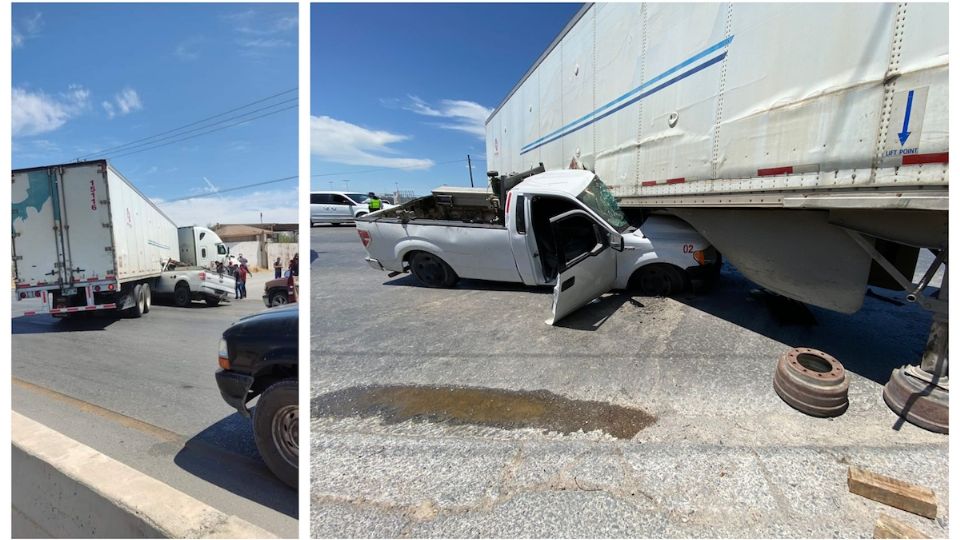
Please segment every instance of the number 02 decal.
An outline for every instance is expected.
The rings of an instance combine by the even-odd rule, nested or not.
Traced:
[[[683,244],[682,249],[683,249],[683,253],[693,253],[694,251],[694,246],[691,244]]]

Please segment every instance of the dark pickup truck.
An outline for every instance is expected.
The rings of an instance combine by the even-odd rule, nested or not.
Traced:
[[[219,348],[219,369],[216,373],[217,384],[224,400],[246,417],[252,416],[246,404],[260,395],[252,415],[255,441],[262,458],[273,473],[289,486],[296,488],[298,483],[298,306],[290,306],[263,312],[240,319],[223,332]]]

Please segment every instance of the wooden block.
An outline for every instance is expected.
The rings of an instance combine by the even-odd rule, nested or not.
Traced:
[[[851,466],[848,471],[848,489],[852,493],[913,513],[932,519],[937,516],[937,503],[936,498],[932,490]]]
[[[925,539],[930,537],[899,521],[890,516],[884,514],[880,514],[875,525],[874,536],[875,539]]]

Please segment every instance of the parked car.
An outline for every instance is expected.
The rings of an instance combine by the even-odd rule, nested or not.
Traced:
[[[343,223],[353,223],[356,218],[364,216],[371,212],[367,203],[369,198],[367,194],[336,191],[320,191],[311,193],[310,203],[311,211],[311,225],[321,223],[329,223],[335,225]],[[388,203],[382,202],[383,209],[393,208],[395,206]]]
[[[256,445],[267,467],[282,481],[295,489],[298,484],[298,306],[289,306],[263,312],[240,319],[224,331],[219,346],[218,360],[220,368],[216,373],[216,379],[222,398],[244,416],[252,419]],[[252,415],[246,404],[259,396]]]
[[[298,276],[291,276],[289,277],[273,279],[269,281],[265,284],[263,298],[264,303],[268,308],[275,307],[297,302],[298,292]]]

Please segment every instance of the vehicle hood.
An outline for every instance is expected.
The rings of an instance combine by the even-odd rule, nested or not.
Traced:
[[[298,330],[299,308],[296,304],[284,307],[274,308],[241,318],[223,332],[224,337],[253,333],[260,334],[272,334],[279,338],[292,334],[296,335]]]

